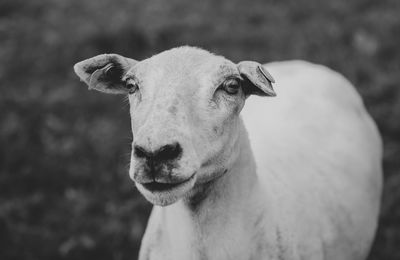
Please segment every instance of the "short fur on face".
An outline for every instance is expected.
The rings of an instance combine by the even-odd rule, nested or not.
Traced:
[[[193,187],[201,183],[208,182],[224,173],[231,165],[235,159],[234,149],[239,133],[238,126],[239,114],[244,105],[246,99],[250,94],[267,95],[273,96],[272,78],[261,65],[255,62],[246,61],[235,64],[225,58],[195,47],[179,47],[161,53],[140,62],[117,55],[100,56],[80,62],[75,67],[75,71],[90,87],[104,92],[116,94],[129,94],[130,109],[133,138],[133,146],[129,173],[141,193],[152,203],[163,206],[168,205],[186,196]],[[170,144],[178,144],[183,152],[175,161],[159,162],[138,157],[133,147],[144,147],[149,151],[155,151]],[[147,189],[146,184],[151,182],[180,184],[173,188],[160,191]],[[236,92],[236,82],[239,86]]]

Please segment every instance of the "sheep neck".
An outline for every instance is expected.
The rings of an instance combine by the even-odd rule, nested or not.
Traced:
[[[252,238],[250,234],[254,234],[258,231],[250,232],[254,229],[259,229],[258,225],[254,225],[263,213],[260,201],[261,195],[259,184],[255,169],[255,163],[246,131],[242,122],[240,120],[240,135],[237,148],[240,152],[238,157],[231,168],[224,175],[205,185],[202,189],[201,201],[182,200],[168,207],[162,208],[163,212],[163,218],[168,236],[168,244],[173,243],[186,243],[186,248],[190,248],[191,252],[198,252],[202,254],[201,259],[208,259],[204,254],[211,256],[220,255],[221,246],[231,247],[225,243],[235,237],[241,242],[235,241],[236,246],[230,245],[235,248],[239,244],[247,249],[256,245],[251,245]],[[177,246],[182,249],[182,244]]]

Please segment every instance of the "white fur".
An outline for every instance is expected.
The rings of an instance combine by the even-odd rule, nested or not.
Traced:
[[[130,60],[132,67],[125,73],[140,80],[140,94],[130,95],[133,141],[155,149],[166,142],[180,141],[184,151],[177,167],[173,168],[168,177],[160,176],[160,182],[172,179],[190,180],[174,191],[157,193],[148,190],[140,184],[146,177],[146,172],[132,152],[130,175],[146,198],[154,204],[140,251],[139,260],[220,259],[254,259],[361,260],[366,258],[376,230],[380,201],[382,181],[381,159],[382,155],[381,140],[375,125],[366,111],[359,96],[349,82],[337,73],[325,67],[301,61],[276,62],[265,65],[277,82],[274,86],[277,96],[273,98],[249,97],[239,118],[238,113],[243,106],[245,95],[241,92],[234,97],[218,91],[217,86],[222,83],[224,73],[239,74],[236,65],[222,57],[195,48],[185,47],[167,51],[140,62]],[[74,66],[78,75],[88,83],[90,76],[84,68],[90,66],[94,61],[87,60]],[[269,93],[274,94],[263,77],[260,86]],[[245,67],[257,77],[256,64],[245,62],[253,67]],[[101,82],[99,90],[115,91]],[[101,68],[95,79],[101,79]],[[125,93],[122,88],[119,84],[119,93]]]
[[[242,129],[241,158],[215,186],[202,206],[202,212],[191,212],[182,200],[166,208],[154,207],[142,245],[140,260],[156,259],[326,259],[358,260],[366,258],[376,230],[381,192],[381,141],[375,126],[366,112],[360,99],[350,84],[340,75],[324,67],[300,61],[270,63],[266,66],[276,80],[277,98],[249,97],[242,114],[249,135],[257,167],[253,164],[252,153],[247,143],[247,133]]]

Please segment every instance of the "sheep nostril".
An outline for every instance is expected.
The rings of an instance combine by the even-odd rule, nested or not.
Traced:
[[[146,149],[140,146],[136,145],[134,147],[134,153],[137,158],[147,158],[151,157],[151,152],[146,151]]]
[[[159,162],[175,160],[179,158],[181,156],[182,152],[182,148],[180,144],[178,143],[175,143],[171,144],[165,145],[158,149],[157,151],[153,152],[147,150],[143,147],[138,145],[134,145],[134,153],[135,157],[155,161],[159,161]]]
[[[154,154],[154,159],[158,161],[165,161],[178,159],[181,155],[182,153],[182,148],[180,144],[179,143],[175,143],[173,144],[169,144],[162,147],[157,151]]]

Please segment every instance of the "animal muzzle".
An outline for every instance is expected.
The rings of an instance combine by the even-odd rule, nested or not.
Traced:
[[[183,182],[186,178],[185,174],[180,174],[180,159],[182,158],[183,152],[182,146],[177,142],[172,142],[172,143],[161,146],[153,150],[149,149],[143,145],[137,144],[133,145],[132,157],[135,159],[134,171],[134,180],[141,184],[159,183],[162,184],[173,184]]]
[[[197,173],[201,165],[190,139],[183,134],[179,135],[176,133],[168,135],[160,134],[153,138],[148,131],[145,136],[137,134],[132,145],[131,163],[129,173],[132,180],[134,180],[139,191],[144,195],[147,200],[156,205],[161,205],[165,206],[174,202],[185,195],[195,185],[197,178]]]

